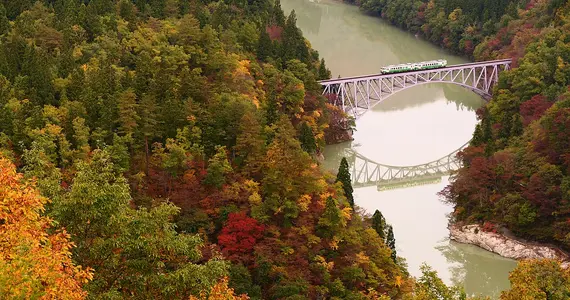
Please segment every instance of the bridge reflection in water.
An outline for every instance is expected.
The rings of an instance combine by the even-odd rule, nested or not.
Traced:
[[[453,171],[458,170],[461,166],[461,162],[456,155],[468,146],[469,142],[463,145],[449,154],[441,158],[421,165],[405,166],[395,166],[378,163],[360,154],[351,148],[346,148],[343,153],[349,164],[353,186],[356,188],[360,187],[377,186],[379,191],[394,189],[405,188],[421,185],[439,183],[443,176],[447,176]]]

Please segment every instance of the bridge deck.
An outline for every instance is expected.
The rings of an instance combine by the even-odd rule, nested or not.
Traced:
[[[321,85],[341,83],[346,82],[350,82],[361,79],[365,79],[375,77],[401,75],[403,74],[410,75],[428,72],[432,71],[435,72],[437,71],[452,70],[460,68],[470,67],[485,66],[494,64],[507,63],[513,62],[511,59],[500,59],[502,60],[497,60],[481,62],[476,62],[456,65],[452,65],[441,68],[434,69],[422,70],[403,72],[384,74],[379,73],[366,75],[355,76],[349,77],[345,77],[334,79],[330,79],[318,81]]]

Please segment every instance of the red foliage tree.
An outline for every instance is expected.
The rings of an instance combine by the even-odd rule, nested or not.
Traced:
[[[218,244],[222,247],[222,251],[229,259],[239,261],[248,261],[252,251],[257,242],[262,238],[265,227],[256,220],[247,216],[242,212],[238,213],[230,213],[227,222],[218,237]]]
[[[526,126],[535,120],[539,119],[543,114],[553,103],[547,100],[545,96],[541,95],[536,95],[529,100],[521,104],[520,109],[520,113],[523,118],[523,122],[524,126]]]

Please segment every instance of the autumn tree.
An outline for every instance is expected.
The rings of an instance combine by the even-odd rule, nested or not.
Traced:
[[[248,257],[253,249],[258,240],[262,238],[265,227],[256,220],[245,215],[245,213],[230,213],[226,224],[218,236],[218,242],[222,248],[223,253],[227,255],[230,259],[239,261]]]
[[[228,281],[227,277],[223,277],[216,285],[214,285],[209,292],[203,291],[201,292],[199,297],[192,296],[188,299],[193,300],[246,300],[251,299],[247,295],[241,294],[243,295],[235,295],[234,290],[228,286]]]
[[[92,294],[107,297],[112,295],[135,296],[146,298],[170,297],[177,295],[188,297],[212,286],[216,280],[227,273],[226,263],[216,257],[203,264],[195,264],[202,257],[199,248],[203,240],[198,236],[177,233],[171,220],[180,210],[175,206],[165,203],[153,208],[136,210],[130,207],[131,198],[128,184],[121,175],[117,174],[110,157],[105,151],[95,150],[90,162],[80,162],[77,167],[78,171],[72,183],[69,193],[54,205],[54,214],[60,225],[68,230],[77,246],[74,252],[74,259],[84,265],[93,267],[96,275],[86,289]]]
[[[560,262],[549,260],[528,260],[520,262],[515,269],[510,273],[509,278],[511,282],[511,288],[501,293],[501,300],[530,299],[568,299],[570,296],[570,271],[561,267]]]
[[[336,182],[340,182],[342,185],[342,189],[343,187],[344,194],[348,202],[351,207],[354,207],[354,201],[352,183],[348,163],[345,157],[343,157],[340,164],[337,175]]]
[[[234,161],[244,172],[254,177],[258,177],[261,171],[265,152],[265,139],[259,121],[255,115],[251,113],[246,113],[242,118],[240,124],[239,132],[236,139],[236,145],[234,148],[237,157]]]
[[[268,146],[264,163],[262,189],[262,195],[264,199],[263,205],[266,211],[275,217],[281,218],[286,224],[290,224],[291,220],[297,217],[300,211],[299,199],[302,199],[303,195],[313,193],[322,189],[317,179],[316,168],[308,154],[301,149],[300,142],[295,138],[295,131],[291,123],[287,118],[282,116],[273,128],[276,132],[272,142]]]
[[[88,295],[81,287],[92,278],[91,271],[75,265],[71,258],[71,249],[75,246],[69,240],[69,235],[63,230],[48,234],[52,230],[53,222],[50,218],[42,215],[44,207],[48,200],[40,195],[32,182],[23,180],[23,176],[17,173],[13,164],[4,158],[0,158],[0,221],[0,286],[0,294],[9,298],[52,298],[83,299]]]
[[[462,288],[457,286],[449,287],[439,278],[436,271],[435,271],[429,266],[424,263],[420,267],[422,274],[418,279],[414,287],[414,297],[411,299],[418,300],[429,300],[433,299],[450,300],[466,299],[466,295]]]

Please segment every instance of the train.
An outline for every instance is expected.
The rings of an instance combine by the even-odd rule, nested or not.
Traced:
[[[447,60],[443,59],[427,61],[422,62],[412,63],[393,65],[386,66],[381,68],[381,74],[387,74],[407,72],[412,71],[432,69],[442,68],[447,66]]]

